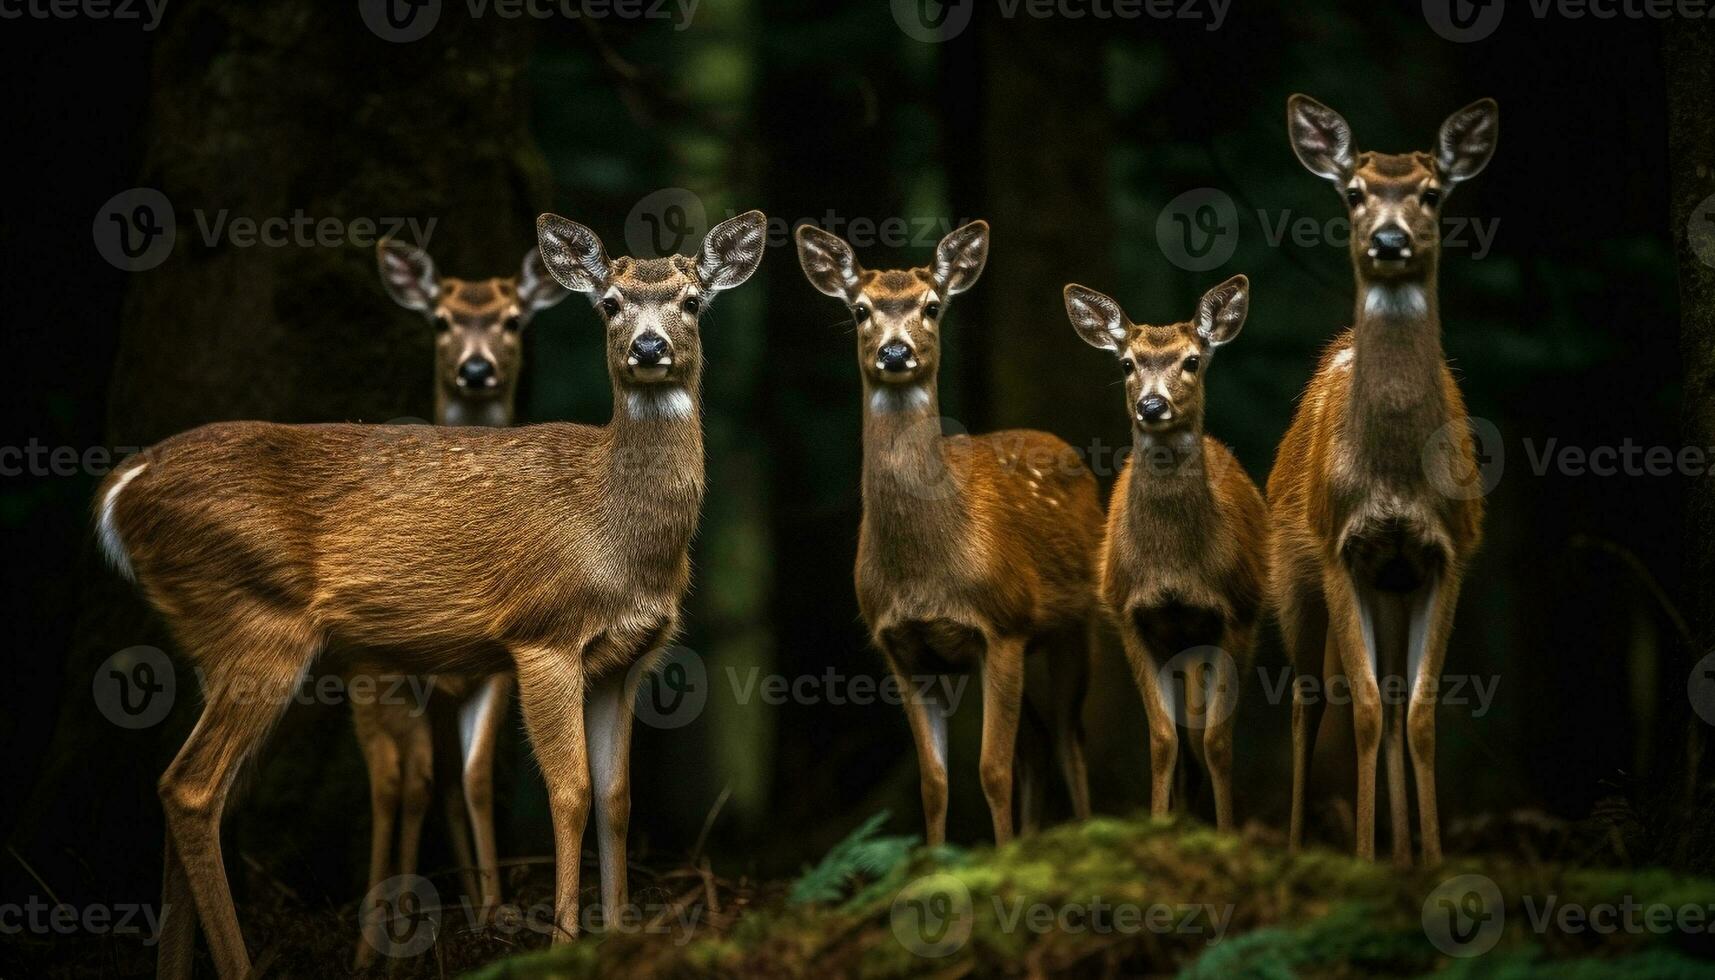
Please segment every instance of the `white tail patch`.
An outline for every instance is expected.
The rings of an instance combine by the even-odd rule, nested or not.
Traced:
[[[662,390],[649,388],[628,390],[626,394],[626,406],[629,417],[635,420],[675,420],[691,418],[695,412],[694,400],[686,389],[679,387],[672,387]]]
[[[114,509],[118,496],[128,483],[143,471],[149,463],[145,462],[120,475],[103,499],[100,508],[97,525],[98,539],[105,554],[116,569],[127,579],[135,581],[135,577],[128,553],[114,521]]]

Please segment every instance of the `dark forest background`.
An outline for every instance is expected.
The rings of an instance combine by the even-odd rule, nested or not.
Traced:
[[[431,330],[384,295],[368,247],[240,247],[203,241],[194,214],[435,218],[428,249],[452,276],[510,275],[543,209],[589,224],[618,255],[652,201],[700,206],[710,223],[755,206],[778,230],[758,276],[726,299],[704,329],[709,488],[683,642],[709,667],[709,707],[686,728],[638,731],[632,838],[643,863],[682,861],[715,813],[705,849],[725,873],[787,874],[881,808],[900,831],[919,830],[915,763],[903,715],[892,705],[738,703],[732,677],[882,674],[857,615],[850,579],[859,517],[859,382],[843,313],[804,281],[784,230],[800,221],[906,218],[912,240],[859,247],[866,265],[925,264],[941,231],[979,216],[995,227],[988,271],[951,309],[942,408],[969,431],[1030,425],[1100,454],[1129,440],[1112,360],[1079,342],[1064,318],[1059,289],[1076,280],[1114,294],[1139,321],[1184,320],[1205,288],[1239,271],[1254,283],[1249,325],[1213,366],[1208,422],[1260,483],[1321,345],[1349,320],[1353,287],[1343,245],[1269,240],[1280,220],[1340,218],[1338,195],[1295,162],[1284,135],[1284,100],[1302,90],[1344,112],[1366,149],[1427,149],[1445,115],[1483,95],[1500,101],[1503,133],[1491,168],[1449,199],[1448,214],[1495,222],[1492,248],[1448,247],[1441,274],[1445,341],[1472,410],[1500,433],[1486,545],[1464,591],[1447,672],[1499,683],[1489,711],[1444,707],[1438,771],[1450,845],[1479,838],[1482,822],[1523,811],[1573,823],[1617,802],[1644,812],[1695,763],[1687,681],[1703,622],[1705,528],[1694,521],[1707,476],[1593,476],[1532,467],[1545,446],[1710,446],[1707,394],[1710,334],[1682,333],[1681,298],[1710,283],[1683,245],[1691,207],[1709,192],[1709,89],[1674,89],[1672,29],[1653,21],[1534,20],[1521,4],[1489,39],[1455,44],[1429,29],[1419,3],[1235,4],[1217,31],[1205,21],[1005,18],[979,0],[969,27],[941,44],[912,39],[878,0],[702,0],[687,25],[644,19],[476,19],[451,2],[425,40],[394,44],[367,30],[351,3],[172,1],[158,31],[116,22],[29,20],[7,23],[5,261],[5,446],[136,447],[215,419],[376,420],[431,415]],[[162,824],[153,784],[196,716],[191,675],[162,724],[130,731],[105,721],[90,695],[96,665],[122,647],[171,644],[130,587],[101,565],[87,526],[95,473],[3,478],[7,620],[0,875],[7,901],[49,885],[61,900],[157,901]],[[362,769],[344,706],[293,708],[228,822],[228,857],[315,901],[348,902],[360,892],[368,829]],[[610,405],[596,319],[576,298],[529,326],[521,420],[605,421]],[[1143,714],[1115,647],[1107,651],[1089,706],[1096,808],[1126,814],[1147,802]],[[1237,804],[1241,821],[1284,824],[1289,713],[1252,676],[1242,707]],[[176,207],[178,243],[159,268],[128,274],[103,261],[91,238],[102,203],[132,186],[158,188]],[[1231,258],[1203,272],[1182,269],[1158,234],[1176,197],[1207,187],[1233,201]],[[515,726],[500,771],[503,857],[550,853],[544,794]],[[951,837],[986,839],[970,709],[955,726]],[[1709,854],[1646,837],[1642,859],[1707,865]],[[1273,678],[1284,666],[1271,630],[1258,662]],[[1332,750],[1320,792],[1346,787]]]

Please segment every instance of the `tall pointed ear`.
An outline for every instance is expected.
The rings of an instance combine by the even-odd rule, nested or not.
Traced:
[[[985,266],[989,245],[989,226],[986,221],[977,220],[952,231],[938,243],[932,274],[936,287],[943,299],[967,290],[976,283]]]
[[[710,230],[704,239],[697,263],[698,276],[704,288],[712,293],[733,288],[745,282],[756,271],[765,250],[767,219],[761,211],[753,210],[729,219]]]
[[[523,257],[517,283],[518,306],[527,315],[554,306],[566,298],[571,293],[551,275],[542,257],[540,247],[532,247]]]
[[[588,294],[600,293],[606,289],[610,279],[610,264],[599,237],[587,227],[555,214],[545,212],[537,220],[539,252],[551,277],[568,290]]]
[[[1195,322],[1198,335],[1212,347],[1223,345],[1234,339],[1242,328],[1248,313],[1249,285],[1246,275],[1236,275],[1211,289],[1203,296],[1199,304]]]
[[[1435,155],[1437,169],[1443,180],[1450,184],[1466,181],[1481,172],[1490,161],[1498,141],[1498,105],[1493,99],[1483,98],[1450,115],[1440,128]]]
[[[401,306],[424,313],[431,312],[439,292],[439,278],[433,262],[424,250],[393,239],[383,239],[377,246],[377,258],[381,280],[389,295]]]
[[[1118,303],[1105,294],[1077,284],[1067,284],[1062,292],[1069,319],[1081,338],[1092,346],[1105,350],[1118,352],[1127,339],[1128,327],[1125,316]]]
[[[1300,162],[1313,173],[1341,184],[1348,180],[1356,167],[1356,155],[1351,127],[1338,113],[1306,95],[1296,93],[1288,99],[1287,111],[1289,134],[1292,147]]]
[[[795,234],[798,255],[802,269],[812,286],[824,294],[850,302],[856,299],[860,280],[861,268],[850,245],[839,236],[809,224],[799,225]]]

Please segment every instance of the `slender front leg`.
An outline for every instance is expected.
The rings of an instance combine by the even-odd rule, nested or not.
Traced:
[[[1213,684],[1207,704],[1207,726],[1203,733],[1205,763],[1208,768],[1215,802],[1217,830],[1230,831],[1234,825],[1232,785],[1233,738],[1240,687],[1237,664],[1250,662],[1251,636],[1248,630],[1229,629],[1222,645],[1228,656],[1216,657],[1208,669]]]
[[[582,658],[578,650],[535,648],[518,651],[514,656],[525,724],[547,785],[555,845],[556,867],[554,944],[565,943],[577,937],[579,929],[578,903],[582,838],[589,813],[591,787],[584,727],[585,683]]]
[[[197,917],[188,877],[169,833],[165,848],[163,894],[158,941],[157,980],[191,980],[194,950],[197,929]]]
[[[948,794],[947,758],[948,742],[947,706],[940,701],[931,685],[919,683],[905,672],[904,662],[888,649],[886,659],[897,681],[914,742],[920,770],[920,790],[924,813],[926,841],[929,846],[944,844]]]
[[[405,734],[403,741],[403,774],[397,874],[413,876],[417,872],[423,826],[433,795],[433,757],[432,734],[426,718],[416,718]]]
[[[399,748],[390,735],[368,717],[369,713],[379,710],[375,705],[354,703],[353,707],[368,775],[371,801],[372,832],[368,878],[365,895],[371,895],[391,873],[391,862],[396,820],[400,806],[402,769]],[[364,917],[354,959],[355,968],[362,969],[374,960],[376,949],[367,939],[372,927],[370,920],[381,911],[365,907],[360,914]]]
[[[1026,640],[1011,638],[991,638],[982,662],[983,726],[979,765],[980,778],[991,812],[997,846],[1007,844],[1013,836],[1012,794],[1013,790],[1013,764],[1023,695]]]
[[[635,687],[629,683],[629,671],[615,673],[592,684],[586,701],[585,718],[590,771],[592,775],[605,923],[610,930],[622,917],[628,898],[627,839],[630,809],[629,757],[633,722]]]
[[[474,833],[479,885],[483,907],[491,911],[500,904],[501,896],[493,802],[493,773],[496,748],[507,717],[509,701],[516,682],[510,673],[497,673],[487,678],[475,694],[461,707],[459,720],[462,754],[462,779],[463,795]]]
[[[1079,820],[1089,819],[1091,811],[1084,743],[1085,731],[1082,712],[1092,663],[1096,654],[1097,634],[1093,625],[1055,651],[1056,659],[1049,667],[1053,708],[1054,739],[1063,776],[1069,791],[1074,817]]]
[[[1460,582],[1456,573],[1449,573],[1440,581],[1431,583],[1412,608],[1407,667],[1412,686],[1406,722],[1418,796],[1423,862],[1426,867],[1436,867],[1441,860],[1435,763],[1436,739],[1436,710],[1440,680],[1452,627]]]
[[[1375,855],[1375,817],[1378,754],[1382,735],[1382,715],[1379,691],[1375,674],[1376,642],[1374,609],[1368,607],[1344,569],[1334,569],[1325,576],[1324,591],[1328,604],[1330,641],[1338,646],[1343,671],[1350,688],[1357,775],[1355,799],[1355,854],[1362,859],[1373,860]]]
[[[1172,786],[1177,760],[1178,742],[1172,691],[1162,684],[1154,656],[1134,629],[1122,624],[1120,631],[1126,654],[1144,705],[1149,733],[1151,775],[1151,815],[1158,818],[1168,816],[1172,793]]]

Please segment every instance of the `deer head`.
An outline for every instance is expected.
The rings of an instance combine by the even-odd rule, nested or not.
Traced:
[[[423,249],[394,240],[382,240],[376,250],[382,282],[393,299],[403,307],[422,313],[436,330],[436,377],[443,394],[462,400],[495,398],[511,392],[516,382],[522,358],[521,331],[537,312],[557,304],[569,294],[549,276],[538,249],[533,247],[524,255],[518,275],[471,281],[440,276],[432,259]]]
[[[539,243],[551,275],[567,288],[587,295],[605,321],[610,375],[624,392],[683,392],[695,386],[700,376],[700,324],[716,294],[746,282],[758,266],[764,251],[766,220],[762,212],[753,210],[724,221],[706,234],[698,257],[675,255],[655,259],[609,258],[599,238],[587,227],[551,213],[538,218]]]
[[[1454,186],[1481,173],[1493,154],[1498,138],[1498,105],[1491,99],[1482,99],[1450,115],[1442,125],[1434,151],[1393,154],[1357,151],[1350,126],[1337,112],[1300,93],[1288,100],[1288,124],[1293,150],[1306,168],[1333,183],[1343,196],[1350,211],[1352,260],[1361,277],[1379,280],[1425,278],[1434,271],[1439,254],[1441,205]]]
[[[858,263],[850,244],[838,236],[810,225],[800,225],[796,235],[800,262],[809,281],[817,290],[846,302],[857,326],[859,367],[868,383],[875,386],[914,384],[933,380],[939,365],[941,319],[952,297],[976,283],[985,265],[989,241],[989,224],[979,220],[952,231],[938,244],[933,265],[904,270],[866,271]]]
[[[1203,383],[1212,351],[1236,338],[1248,313],[1248,278],[1239,274],[1209,290],[1201,299],[1193,320],[1159,326],[1133,323],[1113,298],[1075,283],[1064,287],[1064,297],[1069,319],[1081,337],[1092,346],[1116,353],[1124,373],[1128,410],[1135,432],[1151,436],[1177,431],[1201,433],[1205,398]]]

